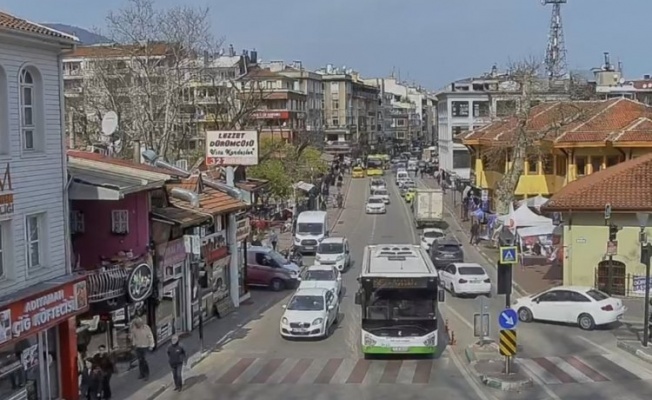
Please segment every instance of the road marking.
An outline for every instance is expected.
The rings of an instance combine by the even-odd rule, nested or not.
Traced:
[[[370,239],[370,243],[375,243],[375,235],[377,224],[377,220],[378,216],[377,215],[373,215],[373,219],[371,232]]]
[[[603,354],[602,357],[626,371],[642,380],[652,380],[652,373],[648,372],[643,368],[635,363],[628,360],[619,355],[615,354]],[[609,375],[609,371],[605,371],[606,374]],[[620,375],[625,375],[621,373]]]
[[[409,222],[412,220],[412,215],[410,214],[410,210],[408,209],[407,202],[400,196],[400,192],[398,188],[394,182],[393,183],[393,180],[391,185],[394,189],[395,194],[396,194],[403,206],[403,210],[408,218],[405,220]],[[419,243],[418,234],[410,222],[410,226],[410,231],[412,235],[412,242],[413,244],[417,244]]]
[[[464,366],[458,355],[450,349],[446,349],[446,351],[459,371],[480,400],[495,400],[498,399],[494,396],[484,392],[479,383]],[[557,398],[553,400],[562,400]]]

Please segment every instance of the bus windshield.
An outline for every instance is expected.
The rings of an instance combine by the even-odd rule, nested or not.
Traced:
[[[436,318],[436,293],[430,289],[380,289],[374,291],[369,297],[366,313],[366,319],[375,320],[431,320]]]
[[[373,159],[371,159],[367,161],[367,168],[382,168],[382,161]]]

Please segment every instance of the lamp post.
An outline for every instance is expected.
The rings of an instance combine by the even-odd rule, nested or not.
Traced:
[[[644,330],[642,344],[645,348],[648,346],[650,331],[649,323],[650,325],[650,268],[651,270],[650,260],[652,256],[652,244],[648,243],[646,229],[649,217],[650,214],[641,212],[636,214],[640,229],[639,237],[639,241],[641,245],[641,261],[645,266],[645,287],[644,320]]]

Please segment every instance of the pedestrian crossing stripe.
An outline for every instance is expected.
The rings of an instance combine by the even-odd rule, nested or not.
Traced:
[[[500,354],[504,356],[514,356],[517,351],[517,335],[515,330],[500,330],[500,337],[499,344]]]
[[[500,263],[503,264],[513,264],[517,263],[517,248],[512,246],[508,247],[500,247]]]

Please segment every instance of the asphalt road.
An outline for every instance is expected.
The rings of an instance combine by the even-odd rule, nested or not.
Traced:
[[[497,397],[520,399],[594,399],[648,399],[652,389],[652,370],[649,365],[616,348],[616,339],[612,332],[615,327],[602,328],[591,332],[582,331],[578,327],[534,322],[526,324],[521,322],[516,327],[519,347],[517,361],[535,383],[535,387],[520,394],[491,393]],[[473,335],[473,315],[480,312],[480,300],[471,298],[456,298],[447,294],[445,303],[441,308],[455,334],[457,342],[456,349],[460,354],[467,345],[476,341]],[[496,269],[472,246],[468,244],[468,237],[452,216],[451,210],[447,210],[447,219],[450,234],[464,244],[465,262],[477,262],[485,267],[493,282],[497,282]],[[490,338],[497,339],[499,331],[498,317],[505,306],[505,297],[494,294],[489,299],[485,298],[490,319]],[[435,186],[434,180],[416,180],[420,187]],[[513,293],[512,298],[518,298],[523,294]]]
[[[368,179],[359,179],[352,182],[344,212],[331,236],[348,236],[351,245],[354,264],[344,275],[343,282],[345,290],[340,308],[340,322],[333,334],[324,341],[288,341],[281,338],[278,331],[284,300],[265,312],[261,318],[251,322],[232,335],[222,347],[193,369],[181,394],[169,390],[160,397],[164,399],[199,399],[212,398],[235,399],[276,399],[289,400],[310,398],[314,400],[331,399],[394,399],[450,398],[458,400],[473,399],[488,400],[492,398],[483,394],[481,386],[467,371],[458,355],[446,347],[436,358],[429,360],[394,359],[390,360],[365,360],[360,352],[359,307],[353,303],[364,245],[381,243],[416,243],[418,237],[411,224],[408,211],[394,186],[390,184],[393,200],[386,215],[369,216],[364,213],[364,205],[368,192]],[[440,343],[445,344],[447,339],[440,337]]]

